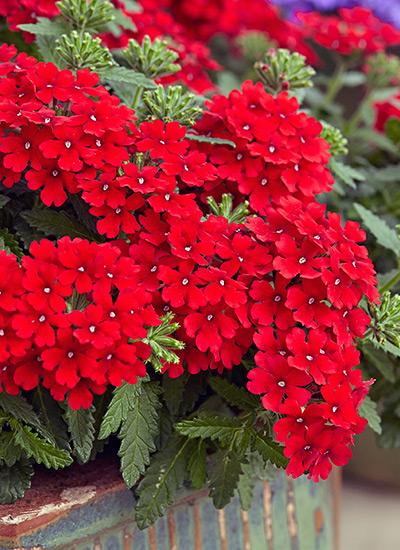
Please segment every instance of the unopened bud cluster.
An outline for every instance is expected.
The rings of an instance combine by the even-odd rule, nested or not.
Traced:
[[[348,150],[346,146],[348,141],[343,135],[340,130],[336,128],[328,123],[322,121],[323,127],[321,137],[327,141],[330,146],[330,152],[333,157],[340,154],[347,154]]]
[[[74,29],[84,30],[90,32],[95,33],[102,29],[106,24],[114,19],[113,10],[114,12],[114,7],[112,3],[107,0],[90,0],[90,3],[86,0],[62,0],[56,4],[61,14]]]
[[[123,52],[124,56],[132,68],[150,78],[156,78],[174,73],[180,70],[180,65],[175,63],[179,56],[176,52],[168,48],[168,42],[156,39],[152,42],[150,37],[147,35],[143,38],[142,45],[133,39],[129,39],[128,46]]]
[[[311,79],[315,74],[314,69],[306,64],[306,58],[302,55],[296,52],[291,52],[286,49],[277,49],[271,48],[266,54],[264,62],[260,61],[256,62],[254,66],[267,91],[274,94],[284,91],[313,86]]]
[[[154,327],[154,326],[149,327],[147,337],[142,341],[151,346],[152,352],[149,360],[156,371],[161,371],[164,367],[162,360],[167,363],[173,363],[178,364],[180,361],[179,357],[171,349],[184,349],[184,343],[170,336],[172,334],[180,327],[180,324],[172,322],[174,317],[174,313],[168,313],[161,318],[162,322],[159,326]]]
[[[72,31],[70,35],[62,35],[60,39],[56,41],[56,50],[63,60],[64,66],[72,70],[83,69],[88,69],[95,71],[108,68],[115,65],[111,52],[105,47],[101,46],[101,38],[92,38],[91,33],[85,32],[82,37],[77,31]]]
[[[197,118],[202,114],[203,108],[198,103],[194,94],[184,91],[181,86],[171,86],[165,89],[161,84],[154,90],[149,90],[144,93],[143,100],[145,107],[150,118],[163,120],[164,122],[177,121],[186,126],[192,126]]]
[[[400,84],[400,58],[397,56],[392,54],[388,54],[384,52],[379,52],[374,55],[367,57],[363,69],[368,85],[376,89],[381,89],[390,86],[396,86]]]
[[[391,295],[390,291],[383,292],[381,304],[377,305],[373,304],[368,304],[368,312],[371,318],[371,322],[364,336],[364,339],[375,339],[382,344],[387,341],[400,348],[400,295],[397,294]]]
[[[249,212],[248,208],[249,203],[248,201],[244,201],[238,205],[234,210],[233,207],[233,202],[231,194],[223,194],[221,203],[219,205],[212,196],[207,196],[207,202],[212,214],[225,217],[229,223],[244,223],[249,216]]]

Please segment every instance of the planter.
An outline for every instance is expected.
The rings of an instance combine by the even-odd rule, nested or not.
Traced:
[[[0,550],[7,550],[253,550],[337,550],[337,498],[339,479],[337,470],[328,482],[313,483],[304,477],[293,481],[282,471],[273,482],[258,481],[255,488],[253,506],[249,512],[242,512],[237,496],[224,510],[215,510],[207,491],[195,492],[186,489],[180,492],[177,501],[155,525],[144,531],[138,531],[134,521],[134,496],[125,486],[119,474],[117,460],[99,459],[85,466],[74,466],[58,473],[42,471],[33,478],[32,487],[21,501],[13,505],[0,505]]]

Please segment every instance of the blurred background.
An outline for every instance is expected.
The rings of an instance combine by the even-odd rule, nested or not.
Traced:
[[[353,448],[354,457],[343,471],[343,482],[340,511],[341,515],[341,543],[340,550],[400,550],[400,449],[381,449],[376,446],[374,433],[369,429],[357,437],[356,444]]]

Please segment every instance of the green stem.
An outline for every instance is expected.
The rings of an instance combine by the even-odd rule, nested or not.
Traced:
[[[138,87],[135,94],[131,107],[132,109],[136,109],[137,106],[142,97],[143,89],[142,87]]]
[[[332,77],[325,95],[325,98],[323,102],[320,106],[320,109],[323,109],[332,103],[336,97],[342,86],[342,78],[347,68],[346,64],[340,60]]]

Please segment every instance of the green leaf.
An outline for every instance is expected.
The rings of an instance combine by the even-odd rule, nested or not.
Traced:
[[[386,449],[391,448],[395,448],[400,447],[400,420],[393,422],[382,422],[382,433],[378,436],[377,441],[379,446]]]
[[[364,73],[356,71],[347,71],[349,72],[344,73],[341,78],[341,82],[342,86],[350,87],[354,87],[359,86],[365,84],[366,80],[366,76]]]
[[[158,430],[158,415],[157,411],[161,406],[159,399],[160,389],[157,382],[150,382],[142,384],[141,392],[134,398],[133,408],[129,408],[127,414],[126,418],[123,422],[118,437],[122,441],[118,453],[121,459],[121,472],[127,486],[130,488],[136,483],[150,461],[150,454],[156,450],[154,440]]]
[[[156,521],[159,517],[163,516],[168,506],[174,502],[177,492],[182,486],[186,476],[189,457],[188,453],[190,440],[180,437],[173,434],[168,440],[164,449],[153,456],[152,461],[136,491],[139,497],[136,507],[136,514],[135,518],[139,529],[145,529]]]
[[[232,406],[235,406],[242,410],[252,410],[256,408],[260,405],[260,401],[258,397],[244,389],[239,387],[223,378],[219,377],[213,377],[209,379],[209,384],[213,390],[219,394],[226,402]]]
[[[63,34],[68,34],[72,29],[61,19],[49,19],[45,17],[38,17],[36,23],[30,24],[21,24],[17,27],[22,31],[29,32],[36,35],[59,36]]]
[[[0,464],[4,462],[7,467],[13,466],[21,457],[22,451],[20,447],[15,444],[15,432],[2,430],[0,434]],[[3,467],[1,464],[0,469]]]
[[[84,225],[73,219],[69,215],[62,211],[57,212],[51,209],[37,208],[30,211],[25,211],[21,213],[21,217],[33,228],[42,232],[47,236],[51,236],[62,237],[67,235],[74,238],[78,237],[92,241],[102,242],[98,235],[95,234],[88,230]]]
[[[16,419],[26,424],[29,424],[37,428],[40,426],[40,422],[39,418],[30,404],[22,395],[11,395],[1,391],[0,396],[0,408],[11,415]]]
[[[168,410],[165,405],[158,411],[158,432],[155,438],[155,443],[157,450],[158,450],[164,447],[166,442],[174,430],[173,429],[175,419]]]
[[[134,385],[124,382],[120,387],[116,387],[113,391],[113,396],[107,410],[100,427],[99,439],[106,439],[112,433],[116,433],[121,425],[127,418],[129,410],[133,409],[135,405],[135,401],[140,394],[142,388],[141,383],[139,380],[138,383]]]
[[[23,252],[20,247],[18,242],[12,234],[5,228],[0,229],[0,250],[4,250],[8,253],[15,254],[18,259],[22,258]]]
[[[385,351],[387,353],[393,354],[394,356],[399,357],[400,357],[400,350],[398,347],[387,341],[385,343],[381,344],[379,344],[379,347]]]
[[[283,447],[275,442],[269,437],[261,433],[254,430],[253,434],[254,438],[252,445],[252,451],[258,451],[265,461],[269,460],[278,467],[286,468],[289,461],[283,454]]]
[[[5,195],[0,194],[0,209],[4,207],[10,200],[10,197],[9,197]]]
[[[391,383],[395,383],[396,379],[394,365],[386,355],[384,347],[375,340],[372,340],[373,346],[367,345],[362,345],[362,352],[366,357],[371,364]]]
[[[128,69],[124,67],[119,66],[117,67],[111,67],[104,70],[99,70],[98,72],[100,79],[108,81],[124,82],[129,84],[133,84],[139,87],[146,89],[155,89],[156,85],[154,81],[144,76],[142,73],[136,72],[132,69]]]
[[[183,394],[188,377],[182,374],[179,378],[170,378],[167,374],[163,376],[162,382],[163,394],[163,399],[168,409],[172,415],[176,415],[178,412],[181,404],[183,400]]]
[[[381,419],[377,411],[377,404],[367,395],[361,404],[358,410],[360,416],[368,421],[368,424],[372,430],[374,430],[378,434],[382,434]]]
[[[62,418],[62,410],[55,399],[51,396],[49,391],[38,384],[32,399],[35,408],[39,413],[42,427],[44,425],[47,431],[50,435],[52,439],[59,448],[68,452],[71,450],[69,442],[69,436],[67,432],[67,427]]]
[[[188,470],[191,483],[194,489],[198,490],[202,489],[206,482],[207,476],[207,447],[205,443],[201,438],[197,441],[192,440],[189,449],[189,455]]]
[[[386,134],[393,143],[398,144],[400,141],[400,122],[398,119],[394,118],[389,118],[386,123],[385,128],[385,132]]]
[[[221,417],[205,413],[203,416],[189,420],[185,420],[175,424],[175,430],[182,435],[186,435],[190,438],[195,438],[199,437],[203,439],[208,438],[212,440],[218,439],[224,444],[225,444],[232,440],[234,435],[244,430],[243,426],[240,420],[236,418],[231,418]]]
[[[240,476],[242,473],[242,464],[238,459],[235,454],[228,450],[221,450],[212,455],[213,464],[210,475],[210,496],[213,500],[214,506],[218,509],[224,508],[230,501],[234,494],[234,492],[238,485]]]
[[[62,60],[58,54],[56,50],[55,39],[53,36],[47,36],[44,35],[40,36],[36,36],[35,43],[38,49],[42,59],[45,62],[51,62],[55,65],[60,69],[62,69]]]
[[[90,458],[94,440],[95,433],[94,424],[94,413],[95,409],[93,405],[92,405],[87,409],[80,408],[79,410],[74,410],[68,405],[66,405],[64,419],[67,423],[68,429],[71,434],[74,452],[79,460],[83,463],[88,462]]]
[[[329,166],[334,175],[338,177],[340,181],[349,186],[355,189],[357,187],[355,181],[365,181],[365,176],[361,172],[343,163],[332,157],[330,158]]]
[[[185,135],[185,139],[193,140],[194,141],[208,143],[218,145],[228,145],[234,148],[236,148],[236,144],[228,139],[224,139],[215,137],[210,137],[198,134],[188,133]]]
[[[367,228],[375,237],[378,243],[382,246],[394,252],[396,256],[400,256],[400,242],[397,233],[394,229],[391,229],[383,219],[377,216],[360,204],[354,202],[354,206],[363,223]]]
[[[26,490],[30,488],[31,484],[31,478],[34,472],[31,462],[23,457],[11,467],[2,466],[0,469],[0,504],[11,504],[23,497]]]
[[[362,149],[369,151],[371,150],[371,144],[377,148],[394,154],[395,155],[399,155],[399,150],[398,146],[393,143],[386,135],[378,133],[371,128],[362,127],[356,130],[352,134],[352,140],[357,138],[362,141]]]
[[[41,438],[28,426],[20,424],[17,420],[10,421],[10,425],[15,432],[15,442],[26,454],[28,458],[33,457],[38,464],[42,463],[48,468],[58,469],[70,465],[73,461],[72,457],[66,452],[60,449],[58,449]]]
[[[243,464],[242,467],[243,474],[239,478],[237,489],[242,509],[246,511],[250,510],[252,505],[255,483],[254,479],[252,475],[252,468],[250,464]]]

